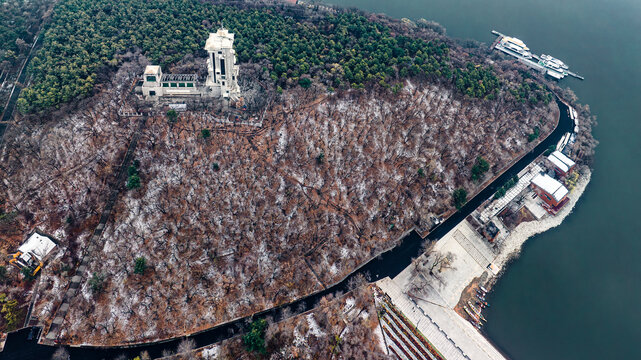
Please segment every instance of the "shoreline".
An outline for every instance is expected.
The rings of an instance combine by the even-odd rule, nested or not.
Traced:
[[[501,243],[495,248],[473,228],[471,223],[465,218],[460,221],[431,247],[417,258],[397,276],[383,278],[376,283],[422,333],[431,335],[436,346],[455,358],[462,355],[472,359],[491,360],[504,360],[510,357],[482,330],[478,330],[470,323],[464,310],[467,303],[475,301],[475,289],[480,285],[490,289],[505,272],[510,262],[518,258],[524,243],[534,235],[547,231],[562,224],[566,217],[571,214],[578,201],[584,193],[591,178],[592,172],[586,165],[575,171],[580,175],[575,186],[569,195],[569,201],[556,215],[546,214],[538,219],[519,223],[514,229],[509,230],[503,225],[502,229],[506,231]],[[446,266],[438,266],[444,258],[448,259]],[[530,194],[532,190],[523,190]]]
[[[540,220],[519,223],[514,230],[513,229],[505,240],[504,247],[495,259],[495,265],[500,269],[498,274],[492,277],[490,286],[493,286],[495,283],[503,274],[510,262],[517,259],[520,255],[523,246],[527,240],[536,235],[545,232],[562,224],[566,217],[571,214],[576,204],[583,194],[591,179],[592,171],[586,167],[579,170],[581,174],[575,188],[569,194],[570,201],[554,216],[547,216]]]
[[[489,293],[503,275],[508,271],[509,266],[513,261],[517,261],[520,256],[524,245],[530,238],[548,231],[561,225],[566,218],[572,213],[577,203],[584,193],[591,179],[592,174],[592,170],[586,166],[579,170],[581,175],[575,187],[569,195],[573,196],[563,209],[553,217],[549,216],[543,219],[539,220],[520,223],[510,234],[505,241],[506,248],[502,250],[495,260],[499,269],[498,275],[488,277],[485,286]],[[486,331],[480,331],[480,334],[496,349],[507,359],[511,359],[502,347],[498,345],[492,337]],[[481,283],[478,278],[471,281],[466,288],[472,288]]]
[[[524,243],[533,236],[560,225],[571,212],[586,188],[591,178],[591,171],[586,168],[586,173],[582,174],[579,182],[571,194],[575,196],[556,216],[545,217],[540,220],[522,223],[512,230],[506,238],[504,245],[500,250],[497,260],[498,274],[483,278],[490,281],[485,286],[489,288],[494,285],[511,262],[519,257]],[[399,236],[392,246],[375,255],[370,257],[355,268],[349,273],[333,284],[326,286],[319,279],[322,289],[304,296],[306,298],[319,294],[342,283],[359,271],[374,259],[399,246],[405,238],[416,231],[422,239],[430,235],[431,229],[426,233],[421,233],[416,227],[412,227]],[[136,347],[148,344],[170,342],[174,340],[208,331],[212,328],[207,328],[195,332],[164,339],[138,343],[132,343],[124,345],[112,345],[116,347]],[[499,174],[488,180],[475,192],[471,194],[472,199],[504,173],[507,168],[508,170],[522,158],[526,156],[527,152],[508,164]],[[251,314],[250,317],[278,308],[286,307],[298,302],[303,298],[298,298],[283,304]],[[217,325],[213,327],[221,326],[247,318],[247,316],[240,316]],[[88,344],[68,345],[71,346],[88,346],[101,348],[104,346]],[[457,211],[453,211],[446,219],[456,215]],[[535,146],[544,141],[540,140]],[[583,180],[585,175],[585,184]],[[105,346],[109,348],[113,346]]]

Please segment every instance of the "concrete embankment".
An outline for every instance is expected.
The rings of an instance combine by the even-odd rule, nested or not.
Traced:
[[[479,279],[487,288],[499,277],[509,261],[518,255],[523,244],[531,237],[561,224],[565,218],[569,215],[586,188],[591,176],[590,170],[586,167],[581,170],[581,174],[574,188],[569,195],[569,202],[555,215],[548,214],[541,205],[541,199],[531,198],[534,193],[528,187],[521,190],[529,200],[531,207],[538,207],[538,220],[522,222],[512,230],[503,225],[500,245],[492,245],[476,231],[467,219],[463,220],[441,238],[425,253],[416,258],[411,265],[395,277],[382,279],[376,283],[391,300],[439,351],[453,358],[461,357],[473,360],[502,360],[507,358],[467,320],[462,308],[471,301],[475,302],[474,289],[478,287]],[[494,223],[501,224],[501,218],[493,217]]]
[[[581,175],[575,187],[569,195],[570,201],[554,216],[549,216],[537,221],[523,222],[510,232],[509,236],[505,240],[504,247],[498,256],[494,259],[494,264],[504,271],[505,265],[512,259],[518,256],[523,245],[530,237],[543,232],[560,225],[566,217],[570,214],[589,183],[591,176],[591,171],[586,168]]]

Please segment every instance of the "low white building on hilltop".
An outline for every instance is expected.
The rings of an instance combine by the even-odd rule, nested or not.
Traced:
[[[161,67],[156,65],[147,66],[143,75],[142,94],[148,100],[158,100],[163,97],[184,98],[202,97],[211,98],[222,97],[226,99],[236,100],[240,99],[240,89],[238,85],[239,66],[237,65],[235,51],[233,47],[234,34],[221,27],[216,33],[210,33],[204,48],[208,53],[207,65],[208,75],[206,81],[200,82],[196,74],[163,74]]]

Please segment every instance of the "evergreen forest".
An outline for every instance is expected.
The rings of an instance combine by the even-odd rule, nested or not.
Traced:
[[[51,0],[12,0],[8,1],[3,1],[0,5],[0,70],[8,70],[19,64],[20,58],[28,53],[45,11],[51,2]]]
[[[385,86],[400,78],[422,75],[453,81],[457,88],[469,96],[481,98],[495,97],[501,84],[491,68],[471,64],[454,70],[449,54],[450,50],[445,42],[437,40],[430,41],[401,35],[394,36],[388,27],[354,12],[340,12],[336,14],[311,17],[292,16],[278,7],[248,8],[190,0],[61,0],[56,6],[53,18],[45,33],[43,47],[31,62],[29,69],[33,78],[32,85],[24,89],[17,105],[23,113],[39,111],[90,95],[100,73],[112,70],[118,66],[118,55],[139,48],[150,61],[165,67],[179,60],[189,53],[204,57],[203,45],[208,34],[222,24],[236,35],[235,46],[239,63],[250,62],[264,64],[275,84],[284,87],[309,82],[299,80],[308,77],[320,79],[329,87],[338,88],[352,87],[357,89],[372,81]]]

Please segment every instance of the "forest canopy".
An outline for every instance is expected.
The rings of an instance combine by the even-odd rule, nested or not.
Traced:
[[[41,19],[47,6],[51,3],[51,0],[13,0],[11,1],[3,1],[0,5],[0,45],[0,69],[7,70],[14,66],[18,65],[20,56],[24,56],[29,51],[30,46],[39,27]]]
[[[499,81],[489,68],[467,67],[453,71],[448,47],[444,42],[437,40],[430,41],[406,36],[393,36],[385,25],[371,21],[359,14],[348,12],[311,19],[297,19],[282,12],[277,8],[247,9],[192,0],[118,0],[61,0],[56,7],[53,20],[44,36],[43,48],[30,64],[33,83],[22,92],[18,105],[22,113],[38,111],[90,95],[97,80],[97,74],[119,65],[116,55],[139,47],[152,62],[165,66],[174,63],[189,53],[204,55],[202,48],[209,32],[221,24],[236,34],[235,48],[240,62],[265,63],[274,82],[280,86],[286,85],[291,78],[296,85],[303,74],[323,79],[331,87],[361,87],[368,82],[376,82],[384,86],[395,79],[424,74],[451,80],[456,72],[457,86],[462,80],[465,94],[476,97],[486,97],[497,92]]]

